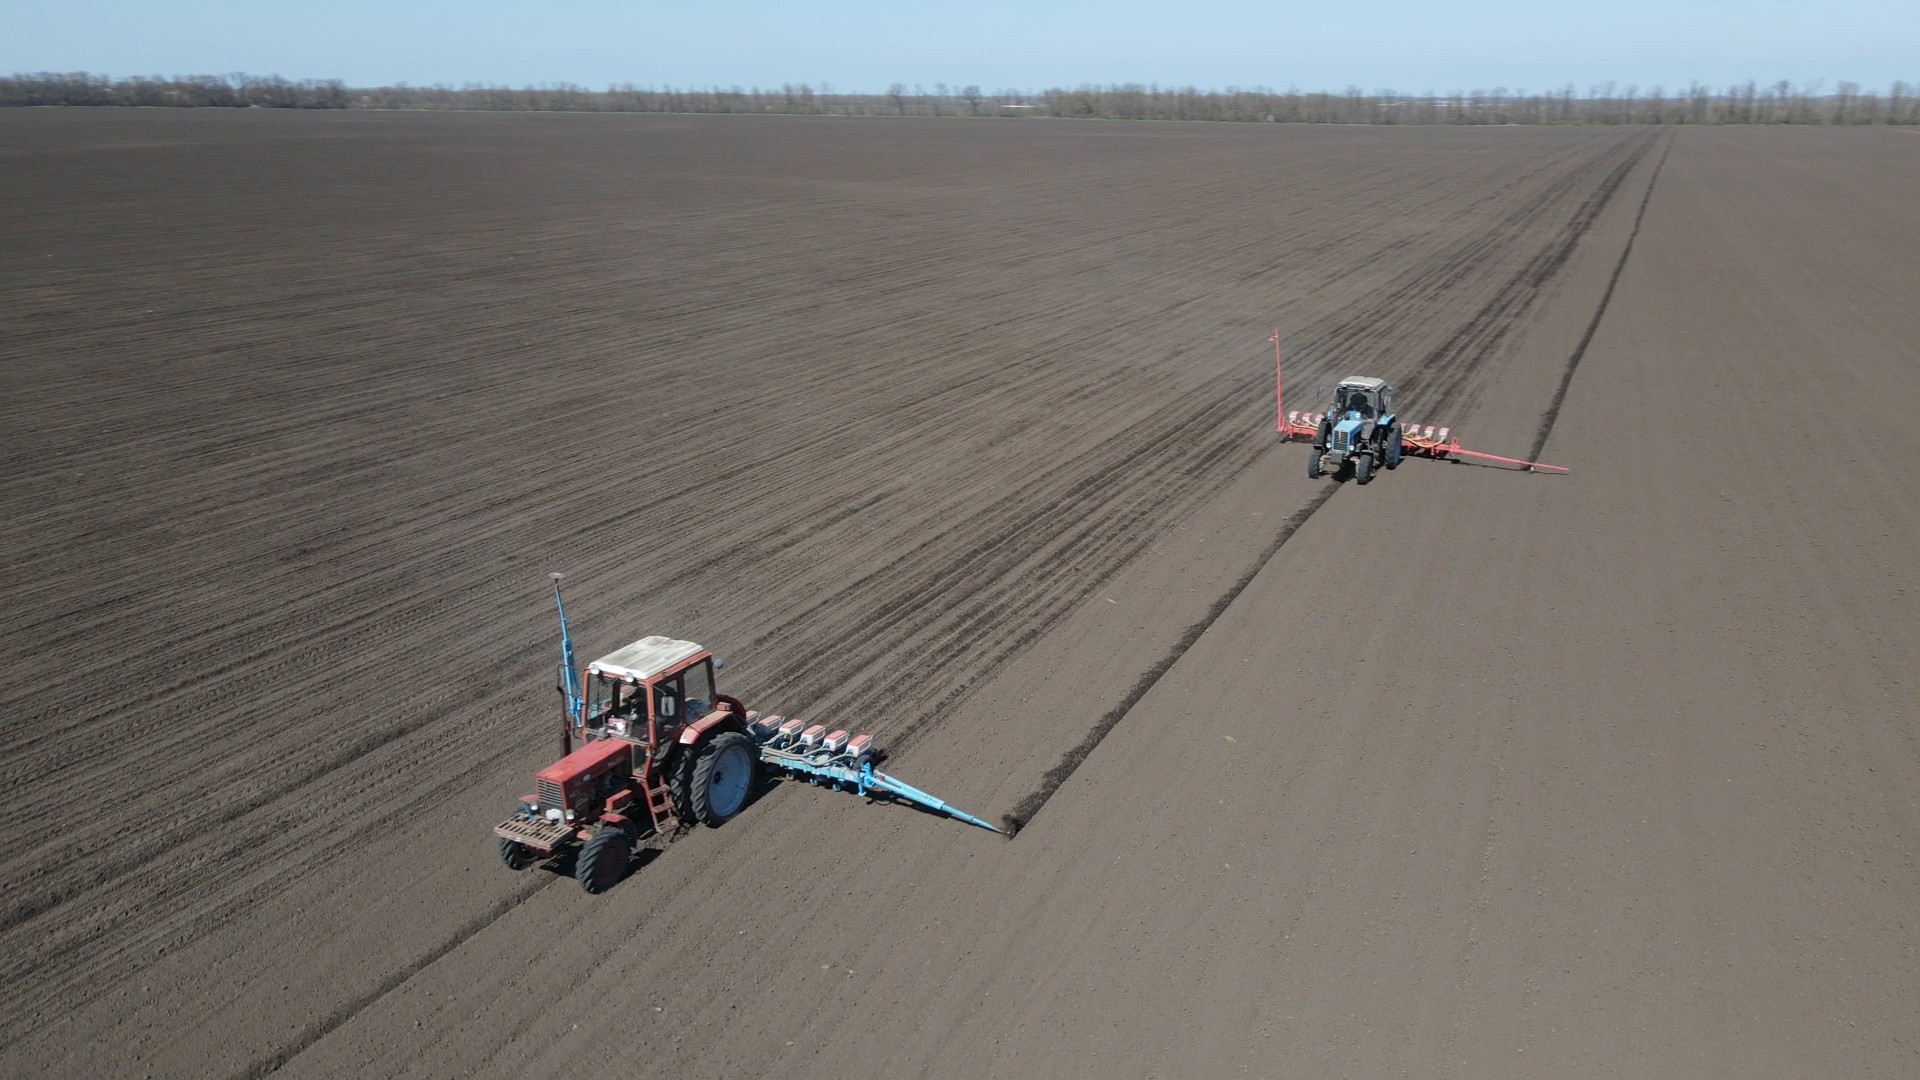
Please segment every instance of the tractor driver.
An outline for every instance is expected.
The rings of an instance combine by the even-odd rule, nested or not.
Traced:
[[[1349,396],[1347,403],[1347,409],[1350,419],[1372,419],[1373,411],[1365,393],[1361,391],[1354,391]]]
[[[608,727],[616,734],[624,735],[637,726],[644,725],[646,718],[645,700],[646,690],[645,685],[633,685],[621,701],[619,687],[615,687],[616,704],[608,713]]]

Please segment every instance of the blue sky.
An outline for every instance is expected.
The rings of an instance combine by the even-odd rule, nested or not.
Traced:
[[[881,91],[892,82],[1034,89],[1090,83],[1381,89],[1419,92],[1496,87],[1541,90],[1572,83],[1583,93],[1595,83],[1682,86],[1691,78],[1718,86],[1742,80],[1849,81],[1880,89],[1895,80],[1920,82],[1920,0],[1700,0],[1635,0],[1587,5],[1491,0],[1476,3],[1328,0],[1310,4],[1144,0],[929,3],[829,0],[825,3],[699,3],[692,0],[321,0],[180,0],[91,3],[0,0],[0,71],[86,71],[113,75],[251,72],[295,78],[340,78],[353,85],[571,82],[597,89],[613,83],[678,86],[828,84],[840,91]]]

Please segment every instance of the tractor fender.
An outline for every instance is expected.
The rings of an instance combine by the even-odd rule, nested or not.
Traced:
[[[680,746],[693,746],[713,731],[727,729],[745,731],[742,718],[745,713],[744,705],[736,699],[723,695],[716,695],[717,708],[696,722],[685,725],[678,734],[676,741]]]

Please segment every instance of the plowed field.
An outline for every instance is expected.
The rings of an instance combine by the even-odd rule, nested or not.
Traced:
[[[0,1072],[121,1075],[1050,1076],[1911,1075],[1920,1069],[1920,738],[1913,689],[1920,637],[1920,139],[1892,130],[1416,129],[810,119],[11,110],[0,118],[0,444],[4,684],[0,684]],[[576,637],[586,658],[657,631],[710,645],[747,703],[876,731],[896,773],[976,813],[1026,822],[1013,842],[931,817],[785,784],[724,828],[687,833],[599,898],[552,874],[502,869],[489,834],[557,744],[547,569],[568,569]],[[1305,478],[1306,447],[1276,442],[1269,328],[1284,326],[1295,393],[1355,372],[1392,379],[1406,417],[1456,427],[1469,446],[1573,466],[1570,477],[1416,460],[1364,487]]]

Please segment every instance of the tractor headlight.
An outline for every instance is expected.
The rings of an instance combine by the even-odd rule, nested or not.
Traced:
[[[557,822],[562,819],[562,811],[558,808],[548,808],[543,812],[546,819]]]
[[[575,813],[571,810],[567,810],[565,813],[565,820],[570,823],[575,820]]]

